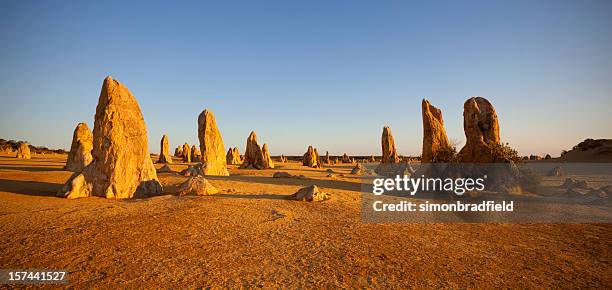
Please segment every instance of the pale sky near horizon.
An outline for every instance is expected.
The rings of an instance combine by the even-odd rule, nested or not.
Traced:
[[[34,145],[68,149],[77,122],[87,122],[91,128],[103,78],[109,75],[126,85],[138,99],[147,125],[151,153],[158,153],[161,135],[168,134],[172,148],[183,143],[197,144],[197,115],[206,107],[214,112],[227,148],[237,146],[242,154],[249,131],[256,130],[260,144],[267,143],[272,155],[302,155],[309,144],[332,154],[380,154],[380,138],[383,126],[390,125],[400,155],[420,155],[422,138],[421,99],[426,98],[443,111],[447,133],[460,149],[465,140],[462,125],[463,102],[470,96],[484,96],[492,102],[499,116],[502,139],[523,154],[550,154],[554,156],[587,138],[612,138],[612,1],[534,1],[236,1],[220,3],[201,1],[173,3],[165,1],[5,1],[0,10],[0,139],[27,140]]]

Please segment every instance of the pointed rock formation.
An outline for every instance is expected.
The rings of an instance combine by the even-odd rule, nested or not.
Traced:
[[[193,145],[191,147],[191,155],[192,161],[199,161],[202,157],[201,151],[199,150],[197,146]]]
[[[226,163],[229,165],[240,165],[242,162],[237,146],[233,148],[229,148],[226,155]]]
[[[453,150],[450,145],[445,129],[441,110],[430,104],[428,100],[422,99],[423,134],[422,157],[421,163],[444,162],[449,162],[451,159],[453,154]]]
[[[212,112],[208,110],[204,110],[198,117],[198,137],[199,139],[201,152],[197,150],[195,153],[201,155],[201,160],[203,164],[203,174],[207,175],[228,176],[229,174],[227,167],[224,144],[219,130],[216,123],[216,120]]]
[[[31,159],[31,155],[30,150],[28,144],[24,142],[20,142],[17,150],[16,157],[16,158],[21,159]]]
[[[262,148],[262,153],[263,167],[266,169],[270,169],[274,168],[274,162],[273,162],[269,153],[267,144],[264,144]]]
[[[241,168],[248,168],[263,169],[268,168],[264,161],[263,152],[257,141],[257,137],[256,132],[252,131],[247,139],[247,144],[244,156],[244,160]]]
[[[117,81],[108,76],[104,81],[96,110],[93,134],[93,162],[83,169],[82,173],[75,173],[64,186],[63,191],[60,195],[70,198],[75,198],[93,196],[100,196],[108,198],[130,198],[140,196],[159,195],[162,191],[162,187],[158,181],[155,168],[149,154],[146,125],[137,101],[127,88]]]
[[[73,135],[73,137],[70,151],[68,155],[66,164],[64,169],[75,172],[80,172],[88,165],[93,161],[93,158],[91,152],[93,148],[93,135],[86,123],[79,123],[75,129]]]
[[[172,163],[172,159],[169,153],[169,143],[167,135],[163,135],[163,136],[160,142],[160,151],[158,163],[163,163],[170,164]]]
[[[177,157],[178,157],[182,158],[183,156],[183,148],[182,146],[178,146],[175,150],[174,156]]]
[[[303,165],[306,166],[314,168],[320,168],[321,166],[318,154],[311,144],[310,146],[309,144],[307,151],[303,156]]]
[[[394,143],[394,140],[390,129],[387,125],[383,129],[381,140],[382,150],[382,158],[381,163],[399,163],[399,157],[398,157]]]
[[[329,153],[329,151],[326,151],[325,159],[323,160],[325,160],[325,164],[327,165],[331,165],[332,163]]]
[[[183,162],[187,163],[191,163],[192,159],[191,154],[191,149],[188,143],[184,143],[183,148],[182,146],[183,151],[182,149],[183,155],[182,153],[183,161]]]
[[[322,166],[322,161],[317,149],[318,148],[314,148],[314,151],[317,163],[317,168],[321,168]]]
[[[286,157],[282,154],[281,154],[279,158],[281,164],[282,163],[287,163],[288,161]]]
[[[401,163],[401,159],[398,155],[394,144],[394,140],[391,131],[389,127],[385,126],[383,130],[381,139],[382,151],[381,163],[377,167],[375,170],[376,173],[383,176],[390,176],[401,175],[405,171],[406,167],[406,163]]]
[[[461,162],[470,163],[488,163],[496,161],[492,153],[493,146],[501,145],[500,140],[498,118],[495,110],[492,104],[484,98],[480,97],[472,97],[465,102],[464,107],[464,129],[467,141],[465,145],[458,154],[458,158]]]
[[[345,153],[344,153],[342,157],[342,163],[352,163],[352,161],[350,157]]]

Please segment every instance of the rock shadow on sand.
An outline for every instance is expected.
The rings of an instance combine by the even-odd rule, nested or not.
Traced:
[[[0,179],[0,191],[33,196],[48,196],[55,197],[57,193],[61,188],[62,184],[34,181],[26,181],[12,180]]]

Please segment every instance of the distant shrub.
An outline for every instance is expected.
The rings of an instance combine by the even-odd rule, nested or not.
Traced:
[[[456,147],[454,146],[447,146],[449,147],[444,147],[437,151],[437,152],[432,158],[433,163],[449,163],[456,162],[457,160],[457,154]]]
[[[518,156],[518,152],[509,145],[509,143],[503,143],[499,144],[492,144],[491,147],[491,151],[494,161],[496,162],[508,160],[518,163],[522,161],[522,159]]]

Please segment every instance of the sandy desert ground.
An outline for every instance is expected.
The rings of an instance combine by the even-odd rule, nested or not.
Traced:
[[[147,199],[115,200],[96,198],[69,200],[53,196],[72,173],[62,170],[66,157],[62,155],[36,155],[30,160],[19,160],[9,155],[0,155],[0,269],[18,268],[68,269],[71,286],[82,288],[110,288],[116,285],[128,288],[170,288],[190,286],[259,287],[304,287],[313,288],[350,287],[395,288],[408,286],[446,288],[482,287],[547,288],[567,287],[612,288],[612,224],[370,224],[360,222],[359,177],[349,175],[330,179],[324,169],[306,168],[297,163],[279,164],[281,168],[266,170],[240,170],[230,165],[230,177],[207,177],[222,193],[214,196],[186,197],[167,195]],[[300,188],[314,183],[333,195],[331,200],[315,203],[294,201],[286,198]],[[187,178],[173,173],[160,173],[159,178],[166,190],[170,191]],[[291,178],[275,179],[271,177],[276,170],[305,175],[304,179]],[[331,166],[335,172],[348,173],[352,167],[346,165]],[[177,171],[186,168],[186,164],[176,163],[170,167]]]

